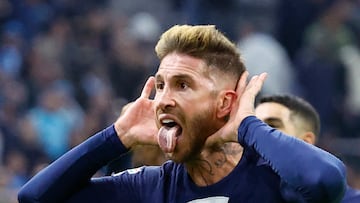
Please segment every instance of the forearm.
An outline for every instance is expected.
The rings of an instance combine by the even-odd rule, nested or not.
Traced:
[[[321,149],[290,136],[285,135],[279,131],[272,128],[259,120],[255,117],[251,116],[246,118],[241,124],[238,132],[239,142],[243,145],[254,148],[269,164],[272,168],[280,177],[283,181],[303,194],[304,198],[312,202],[331,202],[341,197],[345,188],[345,168],[342,162],[334,156]]]
[[[36,175],[27,183],[23,187],[19,193],[19,202],[62,202],[81,189],[86,187],[94,173],[96,173],[99,169],[110,161],[127,151],[120,141],[112,125],[106,129],[98,133],[87,140],[83,143],[71,150],[55,161]]]

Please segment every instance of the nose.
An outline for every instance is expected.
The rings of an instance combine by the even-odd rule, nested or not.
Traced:
[[[169,108],[174,107],[176,103],[174,99],[173,94],[169,88],[165,88],[161,91],[156,92],[155,96],[155,100],[157,108],[160,108],[161,110],[165,110]]]

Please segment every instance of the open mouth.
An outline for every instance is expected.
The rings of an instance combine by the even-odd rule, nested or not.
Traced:
[[[177,137],[181,135],[182,130],[181,126],[174,121],[175,120],[169,119],[163,119],[165,120],[161,120],[163,121],[161,122],[164,127],[168,129],[174,128],[174,127],[178,128],[176,130],[176,135],[175,133],[176,137]]]
[[[177,123],[172,119],[162,119],[161,122],[161,127],[159,130],[158,137],[158,141],[159,145],[164,152],[166,153],[170,153],[174,152],[175,148],[177,144],[177,140],[180,135],[181,135],[182,131],[182,129],[178,123]]]

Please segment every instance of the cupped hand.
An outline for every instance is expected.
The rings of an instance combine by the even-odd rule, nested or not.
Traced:
[[[119,137],[122,142],[127,148],[131,148],[135,145],[142,144],[146,144],[157,145],[157,137],[158,129],[156,125],[155,118],[154,103],[150,96],[151,92],[154,87],[155,80],[153,76],[149,77],[144,86],[140,97],[133,102],[127,105],[120,116],[115,123],[115,129]]]
[[[214,134],[209,137],[206,142],[206,145],[210,146],[211,145],[224,143],[229,142],[238,142],[238,128],[243,120],[247,117],[255,115],[254,110],[255,97],[260,91],[265,80],[267,76],[267,73],[261,73],[263,74],[253,76],[247,84],[247,79],[249,74],[246,70],[242,75],[237,85],[236,91],[237,97],[236,101],[233,104],[229,119],[227,123]]]

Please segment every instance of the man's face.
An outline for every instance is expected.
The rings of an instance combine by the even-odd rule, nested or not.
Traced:
[[[163,151],[174,161],[181,162],[196,158],[204,145],[206,138],[217,130],[214,124],[215,120],[216,96],[214,92],[215,84],[208,75],[206,66],[203,60],[177,53],[172,53],[164,57],[155,76],[156,95],[154,99],[156,111],[157,123],[159,129],[159,144]]]
[[[291,111],[286,107],[278,103],[272,102],[266,102],[258,105],[255,110],[255,115],[270,126],[279,130],[288,135],[301,138],[299,133],[295,125],[293,120],[290,119],[290,117]]]

